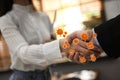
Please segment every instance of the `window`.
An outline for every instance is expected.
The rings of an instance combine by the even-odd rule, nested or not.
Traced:
[[[50,19],[54,26],[54,30],[55,29],[59,27],[60,27],[64,28],[65,32],[66,30],[68,34],[79,29],[82,30],[88,28],[92,28],[101,23],[102,23],[103,19],[102,15],[101,14],[102,10],[103,12],[103,4],[102,0],[42,0],[42,8],[43,8],[42,10],[49,15]],[[64,26],[59,26],[63,24],[64,24]]]

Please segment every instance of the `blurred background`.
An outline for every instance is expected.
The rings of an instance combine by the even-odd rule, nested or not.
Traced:
[[[120,0],[39,0],[41,1],[40,4],[36,4],[40,9],[42,11],[46,13],[47,13],[50,18],[51,23],[53,24],[54,30],[57,28],[64,28],[64,29],[68,34],[79,29],[82,30],[87,29],[91,29],[96,26],[114,17],[119,14],[120,14]],[[84,64],[77,64],[72,62],[68,62],[65,60],[64,59],[60,60],[59,59],[60,63],[57,63],[50,66],[49,67],[50,72],[52,77],[51,76],[51,80],[120,80],[120,58],[116,59],[112,59],[108,57],[105,57],[98,60],[94,63],[88,62],[90,63]],[[10,61],[9,52],[3,38],[2,37],[0,33],[0,80],[8,80],[8,79],[12,72],[9,67],[10,67]],[[5,11],[0,9],[0,15],[1,17],[3,12]],[[64,36],[62,36],[56,35],[57,39],[58,39]],[[1,5],[0,6],[4,5],[4,3]]]

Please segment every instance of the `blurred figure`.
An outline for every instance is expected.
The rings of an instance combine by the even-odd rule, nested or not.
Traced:
[[[1,9],[2,11],[4,8],[4,6],[8,6],[9,3],[9,7],[5,7],[5,10],[2,17],[0,17],[0,29],[5,40],[9,48],[11,59],[12,64],[11,65],[11,69],[13,70],[13,74],[11,75],[10,80],[50,80],[50,75],[48,69],[47,69],[49,65],[56,63],[57,63],[57,59],[63,58],[64,56],[68,56],[68,58],[71,58],[71,55],[68,55],[71,48],[75,49],[75,51],[83,53],[85,52],[90,53],[94,53],[94,52],[82,47],[83,46],[75,45],[71,44],[70,48],[66,49],[63,48],[63,45],[65,41],[68,41],[69,43],[68,37],[70,40],[69,36],[66,38],[58,40],[55,40],[54,33],[53,28],[50,22],[48,15],[47,15],[44,13],[35,8],[35,5],[33,5],[35,0],[13,0],[15,1],[9,0],[1,0],[4,4]],[[73,61],[78,61],[77,59],[80,54],[76,53],[72,58],[73,58]],[[54,41],[51,40],[53,40],[54,38]]]

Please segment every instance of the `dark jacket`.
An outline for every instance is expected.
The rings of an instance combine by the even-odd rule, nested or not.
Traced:
[[[116,57],[114,58],[119,57],[120,57],[120,51],[119,53],[120,49],[120,15],[116,16],[116,17],[111,19],[100,25],[99,25],[96,27],[94,29],[97,34],[97,38],[100,45],[107,55],[111,57]]]

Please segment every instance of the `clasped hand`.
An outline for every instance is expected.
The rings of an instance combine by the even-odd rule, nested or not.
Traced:
[[[60,40],[60,44],[61,50],[63,56],[68,58],[69,60],[79,63],[84,63],[88,61],[92,61],[95,62],[97,58],[99,58],[100,55],[102,51],[102,49],[96,44],[95,39],[97,36],[97,35],[95,32],[94,34],[92,30],[85,30],[83,31],[76,31],[70,34],[65,38]]]

